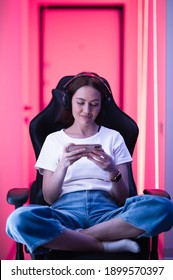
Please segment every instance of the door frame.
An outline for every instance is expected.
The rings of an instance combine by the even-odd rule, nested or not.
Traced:
[[[119,80],[120,88],[120,94],[121,98],[119,98],[119,105],[121,109],[123,109],[124,99],[123,83],[124,61],[124,10],[124,6],[119,4],[113,4],[111,5],[107,4],[93,5],[89,4],[62,5],[57,5],[54,4],[50,5],[40,5],[39,10],[39,24],[40,28],[39,37],[39,86],[39,110],[42,110],[44,107],[44,99],[43,95],[44,79],[43,75],[44,63],[43,64],[44,56],[44,11],[47,9],[54,10],[56,9],[61,10],[63,9],[68,10],[72,10],[76,9],[81,10],[86,10],[88,9],[93,10],[97,9],[104,10],[119,10],[120,14],[120,21],[121,29],[122,33],[119,40],[120,40],[120,46],[123,48],[120,48],[120,60],[121,62],[119,72],[120,70],[120,82]]]

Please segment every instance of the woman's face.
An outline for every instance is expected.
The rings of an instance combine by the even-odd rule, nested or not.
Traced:
[[[90,86],[83,86],[76,91],[72,98],[72,113],[75,120],[81,124],[86,125],[94,123],[101,109],[101,93],[97,90],[94,88]]]

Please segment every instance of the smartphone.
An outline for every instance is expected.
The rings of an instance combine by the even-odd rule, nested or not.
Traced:
[[[87,150],[85,151],[89,153],[91,152],[95,149],[99,149],[103,147],[99,144],[77,144],[75,145],[69,146],[68,151],[70,152],[77,149],[85,148]]]

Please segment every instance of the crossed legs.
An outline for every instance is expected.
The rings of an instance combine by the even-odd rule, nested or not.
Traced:
[[[147,195],[130,198],[127,201],[123,209],[124,213],[128,211],[132,221],[138,224],[139,228],[134,227],[118,217],[87,228],[79,232],[67,229],[64,230],[65,222],[68,226],[71,220],[71,229],[74,224],[80,227],[81,222],[63,215],[57,211],[47,206],[41,207],[38,205],[24,206],[17,209],[10,215],[7,221],[6,232],[15,241],[26,244],[31,252],[44,244],[44,247],[52,249],[79,251],[96,251],[100,252],[107,251],[111,252],[126,251],[130,251],[135,252],[139,250],[137,243],[130,239],[139,236],[145,232],[141,228],[148,224],[147,231],[152,235],[156,235],[162,232],[168,231],[173,225],[173,203],[166,198]],[[96,214],[99,213],[99,205],[103,205],[97,196],[96,205]],[[78,213],[79,207],[76,206],[74,213]],[[52,241],[45,244],[46,240],[48,240],[52,237]],[[78,198],[81,202],[81,192]],[[31,235],[31,230],[33,230],[33,235]],[[93,217],[96,217],[94,211]],[[36,225],[35,231],[33,225]],[[76,203],[73,205],[79,205]],[[95,220],[93,219],[93,224]]]
[[[125,222],[119,218],[114,218],[114,219],[98,224],[86,229],[82,230],[78,232],[66,229],[62,234],[52,241],[44,245],[44,247],[52,249],[66,250],[71,251],[96,251],[100,252],[107,251],[111,252],[126,251],[137,252],[140,250],[136,242],[128,239],[130,238],[134,238],[144,233],[144,231],[129,224]]]

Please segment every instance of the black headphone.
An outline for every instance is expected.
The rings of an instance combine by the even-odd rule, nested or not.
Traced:
[[[104,97],[102,100],[102,106],[103,108],[106,104],[106,103],[110,102],[112,94],[110,87],[107,81],[106,80],[95,73],[91,72],[83,72],[74,76],[66,82],[64,86],[63,87],[63,104],[66,109],[71,111],[71,104],[72,96],[69,91],[68,89],[72,82],[74,82],[77,78],[84,77],[92,77],[96,79],[101,82],[105,93],[104,92]]]

